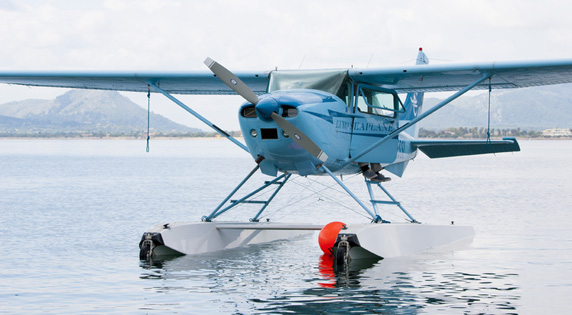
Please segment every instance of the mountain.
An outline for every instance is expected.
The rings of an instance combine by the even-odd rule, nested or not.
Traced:
[[[71,90],[53,100],[27,100],[0,104],[0,135],[21,136],[38,136],[113,135],[140,136],[146,134],[147,126],[147,111],[117,92],[93,90]],[[491,97],[491,127],[496,129],[515,128],[538,130],[553,128],[572,128],[572,84],[520,89],[493,90]],[[451,127],[487,127],[488,114],[488,92],[473,96],[463,96],[438,111],[420,123],[420,127],[430,130],[441,130]],[[170,134],[178,134],[203,133],[199,129],[191,128],[175,123],[162,116],[151,113],[151,133]],[[426,98],[424,104],[425,111],[442,100],[435,98]]]
[[[111,91],[87,90],[72,90],[52,100],[26,100],[0,104],[0,133],[12,135],[32,135],[37,134],[60,135],[79,135],[83,134],[100,135],[141,135],[147,132],[147,111],[117,92]],[[175,123],[162,116],[150,113],[151,133],[176,134],[202,132],[198,129],[191,128]]]
[[[538,130],[553,128],[572,128],[572,85],[568,84],[519,89],[493,90],[491,94],[491,128],[516,128]],[[421,128],[432,130],[441,130],[451,127],[486,127],[488,118],[488,92],[474,96],[462,96],[419,123]],[[426,98],[424,104],[425,111],[442,100],[434,98]]]

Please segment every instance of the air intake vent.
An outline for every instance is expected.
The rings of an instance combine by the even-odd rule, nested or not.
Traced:
[[[285,117],[295,117],[298,115],[298,111],[296,107],[291,106],[287,105],[283,105],[282,108],[283,108],[283,112],[282,116]]]
[[[256,113],[255,108],[254,106],[250,106],[242,108],[241,112],[241,116],[243,117],[250,118],[255,118],[257,117]]]
[[[278,133],[276,128],[261,128],[260,130],[262,139],[278,139]]]

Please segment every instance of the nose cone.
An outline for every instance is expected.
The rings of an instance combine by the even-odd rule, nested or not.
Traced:
[[[271,114],[274,112],[279,113],[280,104],[272,97],[267,97],[263,99],[262,99],[256,104],[255,109],[257,116],[261,119],[265,121],[271,121]]]

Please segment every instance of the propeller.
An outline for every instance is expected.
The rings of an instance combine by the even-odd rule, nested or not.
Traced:
[[[296,127],[278,114],[279,106],[278,102],[273,98],[266,98],[259,100],[258,96],[241,80],[235,75],[227,69],[215,61],[208,57],[204,62],[211,71],[225,84],[249,102],[255,105],[256,112],[262,120],[273,120],[287,134],[291,136],[294,141],[311,154],[323,162],[327,160],[327,154],[320,149],[312,140]]]
[[[215,61],[208,57],[204,62],[211,71],[222,81],[229,87],[236,92],[245,99],[255,105],[259,102],[257,95],[240,79],[227,69]]]

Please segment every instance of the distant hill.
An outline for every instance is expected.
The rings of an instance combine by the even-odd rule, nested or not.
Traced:
[[[5,135],[122,135],[132,136],[145,134],[147,130],[147,111],[117,92],[93,90],[72,90],[52,100],[26,100],[0,104],[0,134]],[[151,113],[151,133],[172,134],[201,133],[201,130],[180,125],[162,116]]]
[[[491,128],[516,128],[538,130],[553,128],[572,128],[572,84],[557,85],[519,89],[493,90],[491,96]],[[432,130],[441,130],[451,127],[487,127],[488,93],[483,94],[470,97],[461,97],[438,111],[426,119],[420,122],[420,127]],[[424,104],[424,110],[436,105],[441,99],[427,98]]]
[[[52,100],[26,100],[0,104],[0,136],[74,136],[81,135],[104,136],[108,135],[143,136],[147,131],[147,111],[117,92],[93,90],[72,90]],[[493,90],[491,97],[491,127],[496,129],[515,128],[538,130],[553,128],[572,128],[572,84],[521,89]],[[487,127],[488,93],[478,95],[461,97],[421,122],[419,127],[430,130],[441,130],[452,127]],[[174,135],[203,133],[201,130],[184,126],[171,121],[164,117],[151,113],[151,133]],[[425,98],[424,111],[433,106],[442,100],[434,98]]]

